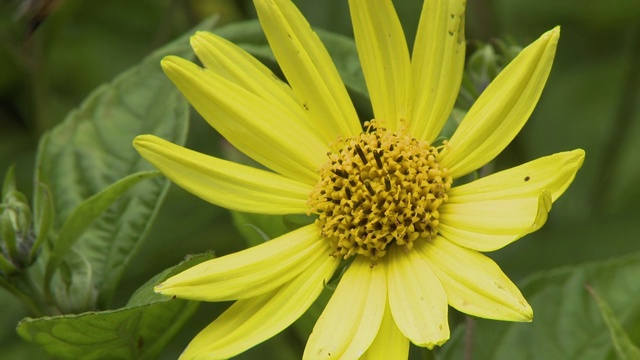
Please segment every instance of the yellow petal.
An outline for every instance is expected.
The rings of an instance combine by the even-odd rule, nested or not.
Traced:
[[[577,172],[583,164],[585,155],[584,150],[578,149],[571,151],[558,153],[531,161],[522,165],[499,172],[460,186],[448,190],[448,203],[460,203],[504,199],[516,199],[529,197],[537,198],[543,190],[549,191],[554,202],[560,197],[572,182]]]
[[[416,345],[431,349],[437,345],[441,345],[449,339],[450,334],[447,317],[448,315],[447,298],[442,286],[429,265],[420,254],[415,251],[406,252],[396,246],[391,248],[387,254],[388,262],[388,285],[389,303],[395,322],[403,334]]]
[[[235,253],[201,263],[168,279],[154,288],[156,292],[168,295],[174,295],[180,298],[204,301],[219,301],[245,299],[263,294],[280,286],[295,277],[311,264],[322,258],[327,257],[330,252],[327,242],[320,239],[316,225],[311,224],[254,247]]]
[[[354,32],[359,58],[361,63],[374,112],[375,119],[394,132],[399,126],[401,121],[407,122],[411,121],[412,83],[412,74],[409,53],[402,27],[396,13],[391,0],[350,0],[349,2]]]
[[[541,94],[552,66],[560,31],[559,26],[543,35],[536,41],[527,47],[500,73],[484,91],[471,108],[439,157],[440,164],[449,169],[453,178],[465,175],[483,166],[501,152],[512,140],[524,125],[532,112]]]
[[[542,227],[546,221],[552,205],[551,193],[544,189],[537,198],[533,197],[493,200],[459,203],[445,203],[440,208],[440,222],[438,230],[443,237],[461,246],[483,252],[497,250]]]
[[[380,328],[376,337],[367,351],[359,360],[407,360],[409,353],[409,341],[398,328],[393,318],[388,302],[387,303],[384,316]]]
[[[448,201],[440,207],[440,233],[449,240],[466,247],[481,251],[490,251],[498,249],[537,229],[545,223],[552,202],[559,198],[572,182],[578,170],[583,165],[585,153],[581,148],[573,151],[559,153],[537,159],[522,165],[493,174],[464,185],[452,188],[448,193]],[[548,192],[549,196],[541,195]]]
[[[195,195],[211,203],[233,210],[266,214],[284,214],[305,213],[308,208],[305,202],[313,187],[274,173],[246,166],[209,156],[184,148],[152,135],[142,135],[135,138],[133,145],[142,156],[176,184]]]
[[[411,63],[413,69],[414,83],[414,99],[412,120],[410,126],[410,133],[416,138],[432,142],[438,136],[448,117],[453,107],[459,91],[463,73],[465,54],[464,22],[465,0],[446,1],[438,0],[428,0],[424,2],[413,51]]]
[[[325,309],[315,325],[307,343],[304,354],[304,359],[358,359],[371,344],[377,333],[383,318],[387,295],[386,272],[383,266],[371,266],[370,260],[363,257],[357,257],[346,271]]]
[[[299,102],[308,113],[312,123],[318,131],[321,138],[327,143],[333,142],[340,136],[344,138],[359,134],[362,130],[355,110],[344,85],[326,49],[308,23],[291,1],[287,0],[254,0],[255,5],[261,24],[276,58]]]
[[[191,38],[191,44],[199,59],[207,69],[233,82],[268,102],[270,106],[277,107],[280,112],[287,113],[290,118],[303,120],[309,125],[309,119],[304,109],[298,102],[291,88],[283,82],[258,60],[236,45],[212,33],[201,31]]]
[[[270,338],[283,330],[290,325],[306,311],[319,295],[341,260],[326,255],[313,260],[309,267],[298,276],[281,287],[259,296],[244,300],[239,300],[195,337],[182,355],[180,359],[206,358],[211,359],[225,359],[238,354]]]
[[[197,111],[221,134],[242,152],[269,168],[292,179],[315,185],[317,178],[316,170],[326,161],[327,144],[322,142],[305,124],[305,120],[288,117],[289,113],[281,111],[281,107],[275,106],[226,78],[183,59],[171,56],[163,59],[162,66],[165,73],[181,91]]]
[[[531,321],[533,317],[533,311],[518,289],[501,270],[496,263],[487,257],[475,251],[458,246],[441,237],[436,237],[433,241],[416,244],[416,250],[422,253],[432,265],[432,269],[441,282],[447,295],[448,301],[451,306],[460,311],[475,316],[499,320],[514,321]]]

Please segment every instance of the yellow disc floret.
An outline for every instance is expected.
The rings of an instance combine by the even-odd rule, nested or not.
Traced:
[[[373,122],[365,124],[370,130],[336,144],[337,151],[328,153],[329,161],[319,169],[320,179],[309,198],[310,212],[318,214],[317,224],[323,237],[329,240],[334,250],[333,255],[347,258],[357,254],[370,257],[374,262],[386,254],[388,247],[394,244],[404,247],[407,251],[412,249],[414,241],[419,239],[428,240],[436,234],[439,221],[438,207],[447,200],[447,192],[451,187],[452,179],[446,168],[442,168],[437,161],[438,149],[427,142],[417,140],[400,131],[395,133],[377,127]]]

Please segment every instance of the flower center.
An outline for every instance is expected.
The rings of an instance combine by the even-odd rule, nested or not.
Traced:
[[[329,240],[334,250],[332,256],[341,256],[346,259],[357,254],[366,256],[375,261],[385,255],[391,244],[403,246],[407,252],[412,249],[414,240],[421,239],[428,240],[437,234],[439,219],[438,207],[447,200],[447,190],[451,188],[452,180],[447,169],[440,166],[436,160],[439,149],[424,141],[417,140],[400,131],[392,133],[383,128],[376,128],[375,123],[364,123],[368,130],[355,137],[339,141],[337,148],[342,150],[327,153],[329,160],[319,170],[320,180],[309,197],[310,213],[318,214],[317,224],[323,237]]]

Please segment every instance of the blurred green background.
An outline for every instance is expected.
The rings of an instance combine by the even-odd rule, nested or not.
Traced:
[[[640,3],[636,0],[587,0],[583,1],[525,0],[479,0],[468,2],[466,35],[469,40],[490,41],[497,37],[509,37],[524,46],[555,25],[562,25],[561,38],[554,67],[539,105],[523,130],[496,162],[497,169],[513,166],[553,152],[582,148],[586,150],[586,160],[574,183],[554,207],[547,224],[543,229],[491,255],[516,283],[526,276],[542,270],[620,256],[640,251]],[[66,0],[52,10],[41,26],[28,36],[28,19],[17,17],[17,2],[0,2],[0,174],[15,163],[21,191],[31,194],[34,156],[39,136],[57,124],[96,87],[137,63],[153,50],[178,36],[212,14],[220,14],[220,25],[255,17],[251,1],[215,0],[153,0],[92,2],[76,0]],[[219,256],[247,246],[226,211],[206,203],[173,186],[155,226],[122,284],[115,306],[123,305],[134,290],[159,271],[177,263],[187,255],[214,249]],[[297,4],[313,26],[352,36],[346,0],[297,0]],[[18,339],[13,327],[27,312],[9,294],[0,290],[0,348],[17,355],[38,354],[38,350]],[[192,337],[221,311],[223,305],[206,304],[165,352],[167,358],[174,358]],[[221,154],[223,147],[220,137],[194,114],[187,147],[211,154]],[[298,353],[305,343],[291,332],[287,332],[242,356],[247,359],[258,354],[282,358],[284,349]],[[396,0],[396,8],[404,24],[408,42],[412,44],[422,0]]]

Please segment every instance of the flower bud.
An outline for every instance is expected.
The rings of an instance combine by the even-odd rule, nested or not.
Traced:
[[[32,215],[30,206],[25,195],[16,190],[14,169],[10,168],[5,178],[0,206],[0,271],[7,275],[14,274],[18,272],[31,264],[32,260],[30,255],[35,239],[35,235],[32,225]]]

